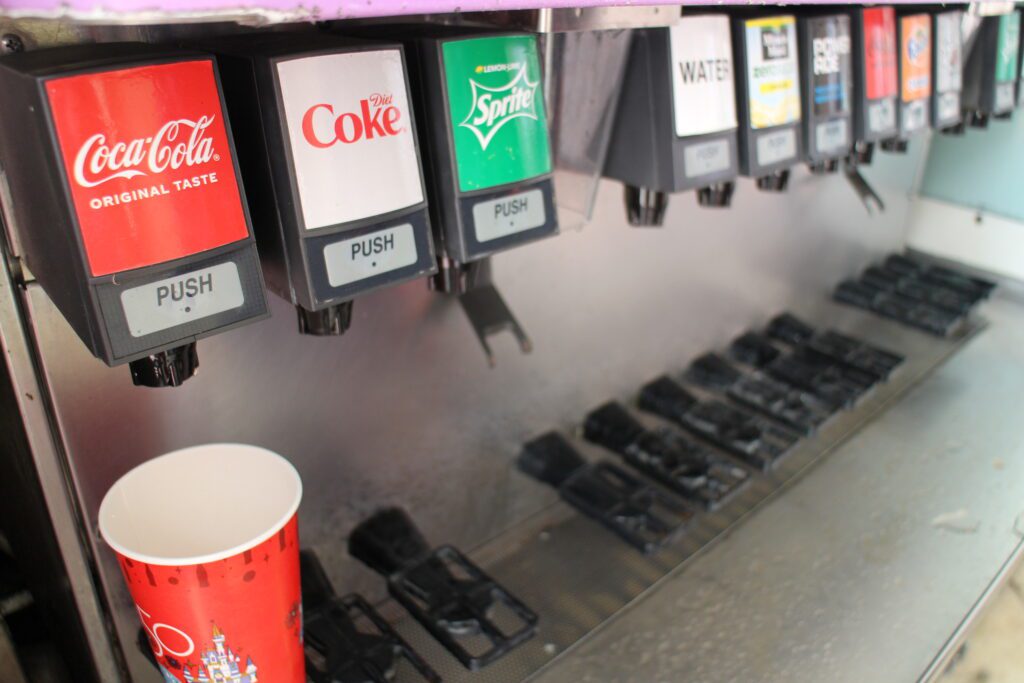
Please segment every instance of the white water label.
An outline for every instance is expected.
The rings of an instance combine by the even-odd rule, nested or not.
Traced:
[[[392,212],[421,202],[424,196],[415,144],[401,53],[394,49],[311,56],[280,62],[277,67],[294,170],[304,226],[308,231]]]
[[[677,25],[669,28],[675,134],[680,137],[698,135],[732,129],[737,126],[732,53],[729,19],[726,15],[703,15],[682,18]]]
[[[844,118],[817,124],[815,128],[816,147],[819,152],[829,152],[841,149],[847,147],[849,143],[848,126],[848,120]]]
[[[543,192],[538,188],[524,192],[478,203],[473,206],[473,215],[476,238],[480,243],[542,226],[546,221],[546,212]]]
[[[998,83],[995,85],[994,108],[994,112],[1001,113],[1013,109],[1015,100],[1015,82],[1007,82],[1005,83]]]
[[[904,103],[902,113],[904,133],[915,132],[923,128],[927,125],[927,99],[920,99],[912,102]]]
[[[730,142],[727,138],[689,145],[684,150],[685,177],[692,178],[725,171],[730,167]]]
[[[130,334],[136,338],[240,307],[245,303],[238,269],[235,263],[228,262],[129,289],[121,293],[121,302]]]
[[[414,264],[418,259],[414,230],[412,224],[404,224],[398,226],[353,238],[343,240],[326,246],[323,251],[329,284],[333,287],[338,287]]]
[[[780,131],[759,135],[756,143],[757,163],[761,166],[766,166],[793,158],[796,154],[796,133],[794,129],[790,128]]]
[[[950,121],[958,118],[961,106],[960,91],[948,92],[937,95],[937,101],[936,108],[937,118],[941,121]]]
[[[895,127],[896,121],[895,104],[892,98],[867,103],[867,119],[868,129],[875,133],[881,133],[889,131]]]

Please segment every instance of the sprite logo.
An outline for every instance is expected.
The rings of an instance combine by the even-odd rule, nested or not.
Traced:
[[[499,87],[490,87],[482,84],[471,78],[472,104],[469,113],[458,125],[468,129],[477,137],[482,149],[486,150],[492,139],[501,128],[514,119],[523,117],[537,120],[538,116],[535,106],[538,82],[530,82],[527,75],[525,63],[520,65],[497,65],[516,67],[508,83]],[[476,73],[492,72],[499,69],[477,66]]]
[[[454,148],[459,191],[469,192],[515,183],[551,172],[551,161],[540,65],[535,37],[527,35],[505,35],[452,40],[443,43],[443,67],[447,89],[449,130]]]

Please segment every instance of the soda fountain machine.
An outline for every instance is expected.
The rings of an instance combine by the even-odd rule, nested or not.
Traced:
[[[492,366],[495,361],[486,337],[496,332],[511,330],[526,353],[532,344],[492,282],[490,255],[558,233],[558,218],[555,210],[551,155],[537,38],[528,34],[498,34],[443,28],[412,29],[406,43],[416,74],[413,83],[416,105],[422,113],[421,134],[429,159],[428,185],[432,218],[441,252],[433,286],[440,292],[457,295]]]
[[[803,111],[802,124],[805,159],[812,170],[818,172],[836,172],[841,160],[848,156],[852,142],[852,81],[850,16],[846,14],[810,14],[799,17],[799,23]]]
[[[890,6],[858,7],[852,9],[852,39],[854,97],[853,108],[854,140],[852,161],[859,164],[870,164],[876,143],[894,137],[897,131],[898,59],[895,9]]]
[[[889,152],[905,153],[911,138],[927,129],[930,123],[932,88],[932,19],[928,13],[916,12],[898,12],[896,19],[896,31],[899,56],[897,61],[899,78],[899,94],[896,111],[897,130],[894,136],[883,141],[882,148]]]
[[[625,200],[629,222],[633,225],[662,225],[669,193],[695,189],[701,206],[729,206],[738,167],[734,68],[729,17],[723,14],[685,14],[675,26],[634,31],[633,42],[603,175],[625,182]]]
[[[23,277],[37,280],[90,351],[110,366],[128,363],[135,385],[176,386],[193,376],[198,366],[195,340],[267,316],[264,289],[214,59],[203,54],[141,44],[85,45],[11,55],[0,64],[0,80],[8,99],[0,120],[0,155],[12,195],[36,198],[11,204],[9,217],[23,253]]]
[[[317,335],[342,334],[350,327],[354,297],[382,287],[424,277],[436,269],[414,114],[411,106],[402,45],[362,42],[312,31],[245,35],[219,39],[208,46],[218,52],[229,109],[236,123],[239,156],[249,195],[268,288],[297,306],[300,332]]]
[[[755,178],[759,190],[783,192],[788,184],[790,167],[803,158],[801,122],[800,66],[796,19],[792,14],[739,16],[733,22],[733,41],[737,74],[737,100],[739,119],[739,168],[741,175]]]
[[[954,132],[961,129],[961,95],[963,87],[963,36],[962,32],[963,12],[959,10],[944,10],[933,13],[933,29],[935,40],[933,55],[933,66],[934,92],[931,115],[934,129],[944,132]]]
[[[1005,14],[983,17],[964,65],[963,109],[965,121],[975,127],[986,127],[990,118],[1005,118],[1010,116],[1016,105],[1016,90],[1018,78],[1020,37],[1020,10],[1014,10]]]

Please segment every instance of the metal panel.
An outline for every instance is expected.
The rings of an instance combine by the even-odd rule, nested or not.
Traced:
[[[430,539],[471,549],[549,506],[555,494],[515,473],[511,464],[522,440],[547,427],[571,424],[602,399],[634,390],[639,382],[729,338],[780,309],[794,305],[811,314],[825,309],[828,288],[881,253],[902,246],[910,183],[924,147],[919,140],[903,158],[880,155],[867,173],[883,195],[889,212],[870,219],[842,176],[818,177],[798,170],[786,195],[760,194],[749,181],[740,182],[732,210],[700,210],[691,195],[673,197],[664,230],[626,228],[619,184],[602,184],[595,220],[588,228],[496,256],[495,280],[535,343],[532,355],[520,355],[512,337],[496,339],[497,368],[490,370],[458,305],[416,282],[358,299],[351,331],[341,338],[299,337],[291,307],[274,297],[272,319],[200,342],[200,374],[177,390],[134,388],[125,369],[108,369],[86,351],[37,285],[28,287],[28,302],[77,492],[100,563],[99,570],[136,680],[152,681],[153,673],[134,647],[138,624],[111,553],[95,538],[95,515],[102,496],[115,479],[134,465],[168,450],[211,441],[241,441],[268,447],[293,460],[307,487],[299,519],[305,544],[316,547],[338,589],[380,597],[380,582],[345,554],[347,530],[378,506],[397,503],[409,509]]]
[[[656,681],[660,680],[894,682],[936,679],[963,636],[963,625],[1005,576],[1022,549],[1021,502],[1024,491],[1024,443],[1020,436],[1020,388],[1024,382],[1024,306],[1004,298],[988,304],[985,312],[992,325],[925,381],[732,534],[693,561],[619,619],[536,679],[540,683],[563,681]]]

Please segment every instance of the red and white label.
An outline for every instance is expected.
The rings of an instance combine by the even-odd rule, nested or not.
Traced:
[[[245,239],[249,232],[236,179],[225,122],[211,60],[199,60],[118,70],[49,80],[46,89],[91,275],[101,276],[167,262]]]
[[[895,11],[892,7],[863,8],[866,95],[867,99],[873,100],[896,96],[898,87],[898,63]]]
[[[398,50],[373,51],[313,56],[280,62],[277,66],[303,222],[307,231],[389,213],[421,202],[424,197],[401,56]]]

